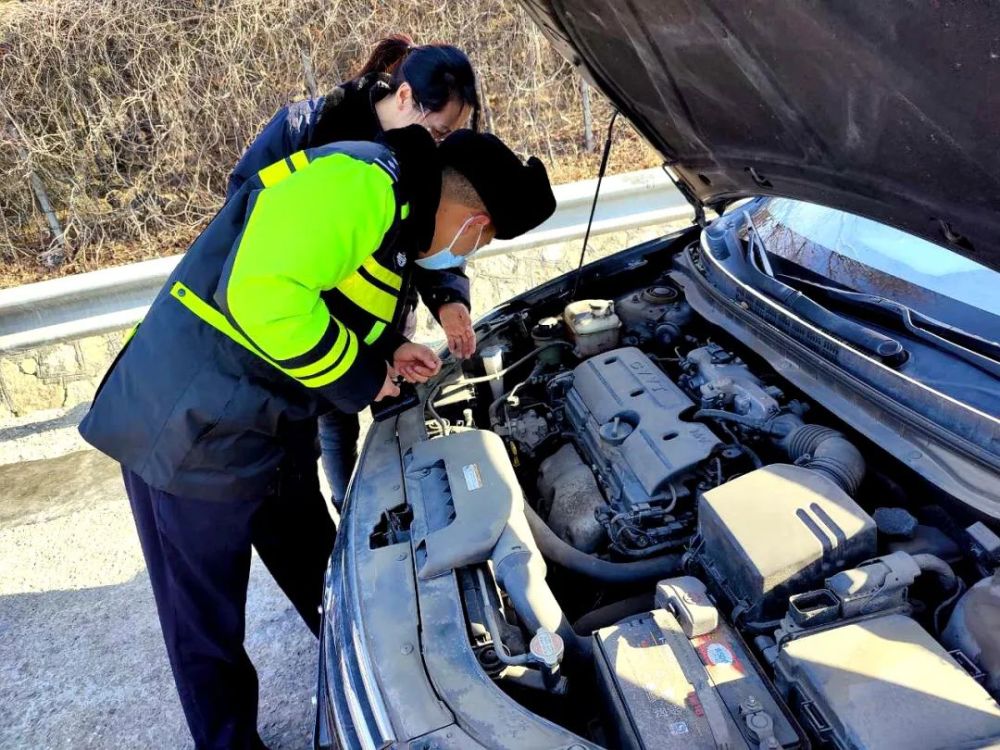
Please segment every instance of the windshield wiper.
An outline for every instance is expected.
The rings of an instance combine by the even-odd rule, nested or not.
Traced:
[[[933,346],[956,356],[996,377],[1000,377],[1000,344],[933,318],[893,300],[874,295],[837,288],[793,276],[781,274],[779,278],[804,286],[837,302],[856,309],[874,310],[885,314],[909,333]]]
[[[738,233],[740,227],[733,225],[726,234],[728,258],[720,259],[731,273],[744,283],[766,294],[811,323],[876,358],[886,365],[897,367],[906,361],[908,354],[899,341],[854,321],[832,312],[798,290],[784,283],[758,267],[759,258],[765,258],[762,263],[767,271],[772,270],[766,258],[766,248],[751,219],[745,223],[748,234],[745,250]],[[759,255],[754,254],[759,248]]]

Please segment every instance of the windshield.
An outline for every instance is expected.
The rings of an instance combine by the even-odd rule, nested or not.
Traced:
[[[946,248],[877,222],[823,206],[789,199],[775,198],[758,201],[749,208],[760,237],[770,254],[789,261],[811,277],[817,276],[856,291],[892,299],[929,316],[989,339],[996,339],[1000,324],[1000,274]]]

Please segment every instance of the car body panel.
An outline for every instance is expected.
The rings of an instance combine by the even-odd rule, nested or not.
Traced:
[[[652,0],[521,0],[558,48],[610,97],[663,154],[682,192],[698,207],[722,208],[735,199],[771,195],[823,204],[902,229],[994,268],[1000,267],[1000,154],[991,128],[1000,121],[1000,54],[995,37],[1000,9],[977,3],[845,3]],[[404,478],[409,448],[428,437],[421,406],[372,426],[352,483],[327,579],[316,742],[368,747],[431,748],[593,748],[589,742],[526,708],[504,692],[480,665],[470,638],[459,573],[450,569],[421,579],[420,531],[449,498],[408,494]],[[706,230],[694,226],[605,258],[506,301],[475,324],[481,340],[502,323],[530,309],[532,316],[559,315],[577,288],[610,296],[622,285],[640,286],[669,273],[697,315],[741,342],[773,368],[776,374],[873,443],[872,452],[918,474],[929,501],[956,497],[981,518],[1000,519],[996,478],[1000,469],[1000,420],[916,378],[918,368],[893,368],[844,343],[728,273],[723,259],[743,214],[724,215]],[[405,505],[413,520],[406,533],[375,544],[371,535],[387,512]]]
[[[927,238],[994,268],[1000,267],[1000,153],[995,144],[1000,115],[1000,5],[976,2],[803,2],[648,0],[609,3],[598,0],[521,0],[560,51],[587,74],[663,155],[691,199],[708,206],[755,195],[782,195],[846,210]]]
[[[505,750],[528,748],[595,748],[590,743],[523,707],[495,685],[479,664],[469,640],[458,575],[452,570],[423,581],[417,577],[420,550],[414,550],[409,539],[373,549],[369,539],[382,514],[406,501],[412,505],[414,530],[419,530],[428,497],[416,502],[405,496],[404,468],[408,447],[428,438],[421,407],[371,426],[352,482],[327,582],[324,633],[345,633],[345,623],[357,623],[375,689],[389,722],[393,746],[423,750],[429,747],[487,747]],[[789,312],[775,303],[767,317],[739,304],[747,295],[720,288],[691,262],[691,251],[701,248],[702,230],[693,226],[602,259],[504,302],[475,323],[481,337],[497,324],[528,309],[537,315],[560,309],[570,297],[578,274],[582,290],[598,286],[605,291],[659,277],[669,271],[699,315],[746,343],[778,373],[945,493],[961,499],[985,517],[1000,518],[996,489],[996,455],[946,431],[920,411],[896,400],[900,392],[890,388],[891,398],[863,380],[873,372],[890,379],[900,375],[845,347],[817,347],[815,333],[800,331]],[[345,677],[337,672],[338,647],[324,637],[320,657],[320,688],[316,738],[320,747],[351,721],[350,710],[330,704],[345,698],[342,687],[330,688],[335,681],[364,685],[356,669]],[[1000,437],[996,420],[968,428],[984,430],[980,436]],[[926,392],[928,409],[941,408],[937,394]],[[350,596],[330,597],[342,584],[344,578]],[[898,387],[926,391],[900,378]],[[948,408],[967,409],[963,404],[948,404]]]
[[[402,454],[415,442],[426,439],[421,409],[411,409],[398,417],[374,424],[367,436],[349,492],[325,586],[323,629],[320,653],[316,746],[326,747],[383,747],[387,743],[400,747],[429,748],[442,736],[446,742],[437,747],[553,748],[568,747],[597,750],[595,746],[522,707],[494,684],[480,667],[468,639],[463,604],[454,570],[426,580],[417,579],[414,552],[408,540],[372,549],[368,539],[383,513],[403,503]],[[422,523],[420,504],[414,504],[414,524]]]
[[[394,419],[374,425],[367,435],[341,520],[325,591],[323,638],[320,663],[320,721],[325,714],[332,719],[333,708],[326,696],[327,688],[340,679],[338,650],[326,637],[327,629],[337,621],[363,623],[363,641],[394,736],[417,737],[454,724],[454,716],[438,699],[424,669],[420,653],[420,623],[413,570],[412,550],[407,542],[374,549],[369,548],[368,536],[385,511],[404,502],[401,464]],[[330,593],[338,590],[332,583],[345,577],[358,598],[340,602]]]

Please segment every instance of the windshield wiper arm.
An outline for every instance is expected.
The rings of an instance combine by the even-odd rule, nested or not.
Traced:
[[[879,311],[887,314],[901,324],[904,329],[916,337],[960,358],[996,377],[1000,377],[1000,344],[933,318],[893,300],[874,295],[837,288],[793,276],[781,274],[781,278],[809,288],[829,298],[852,307]]]
[[[764,255],[767,251],[751,220],[746,225],[749,235],[745,250],[738,234],[738,227],[732,226],[725,235],[729,258],[720,260],[740,281],[768,295],[804,319],[876,358],[884,364],[895,367],[905,362],[908,356],[907,352],[897,340],[828,310],[803,293],[760,270],[752,258],[756,245]]]
[[[750,263],[755,265],[758,260],[761,266],[760,270],[770,277],[775,279],[775,274],[767,257],[768,253],[767,248],[757,228],[751,215],[748,211],[744,211],[744,216],[748,229],[748,250]]]

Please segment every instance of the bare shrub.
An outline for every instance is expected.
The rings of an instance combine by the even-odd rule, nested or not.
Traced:
[[[549,162],[554,178],[562,181],[592,175],[599,155],[584,153],[578,77],[552,50],[524,13],[509,0],[452,1],[396,0],[39,0],[0,4],[0,257],[6,268],[0,286],[53,274],[38,261],[54,239],[32,193],[31,173],[43,184],[64,228],[69,252],[60,274],[181,251],[219,206],[228,174],[243,148],[279,106],[305,95],[306,66],[311,67],[321,91],[352,75],[376,39],[403,30],[419,41],[449,41],[468,51],[483,82],[494,130],[518,150],[537,154]],[[636,136],[623,127],[616,161],[629,169],[656,163]],[[605,102],[595,95],[595,123],[599,129],[611,113]]]

